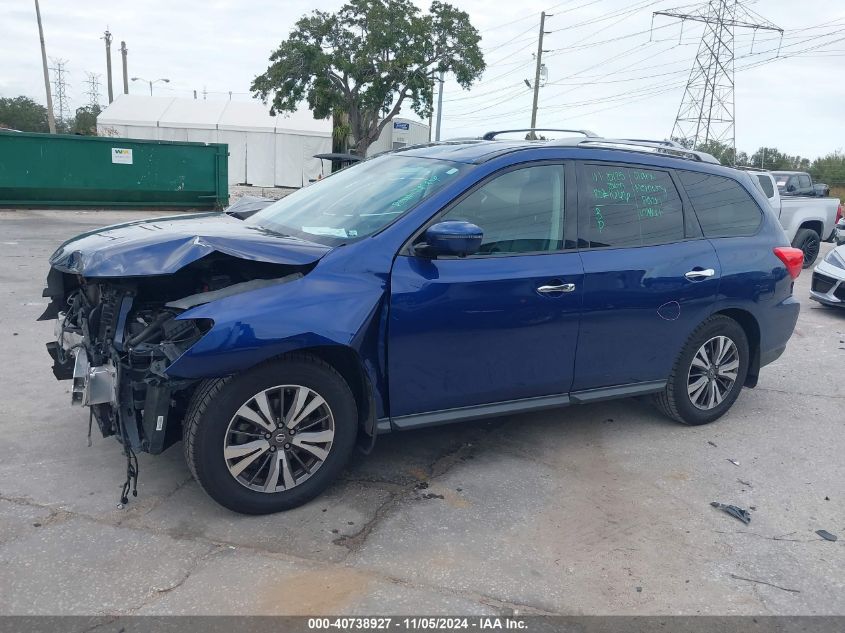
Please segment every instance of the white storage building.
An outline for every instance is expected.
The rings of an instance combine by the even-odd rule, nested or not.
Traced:
[[[332,152],[331,120],[315,120],[309,110],[270,117],[268,107],[258,102],[232,101],[214,101],[120,94],[97,118],[98,134],[129,138],[182,141],[227,143],[229,152],[228,173],[229,185],[246,183],[258,186],[302,187],[321,174],[321,160],[313,158],[315,154]]]
[[[390,124],[386,125],[378,139],[367,148],[367,156],[373,156],[382,152],[401,148],[410,145],[414,145],[429,142],[429,126],[422,122],[406,118],[395,117]]]

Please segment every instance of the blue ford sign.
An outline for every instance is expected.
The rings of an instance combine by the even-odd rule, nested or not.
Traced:
[[[407,122],[403,122],[395,121],[393,123],[393,128],[395,129],[408,131],[411,125]]]

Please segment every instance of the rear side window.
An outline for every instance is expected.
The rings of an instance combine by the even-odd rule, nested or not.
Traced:
[[[579,182],[579,205],[583,209],[581,237],[587,241],[590,248],[607,247],[628,247],[659,244],[684,240],[684,222],[682,204],[669,172],[629,167],[589,164],[584,164]]]
[[[772,198],[774,195],[774,187],[771,178],[768,176],[760,173],[757,177],[763,191],[767,198]]]
[[[677,172],[691,202],[705,236],[711,238],[742,236],[754,235],[762,222],[762,212],[750,194],[737,182],[732,179],[715,175],[683,171]]]

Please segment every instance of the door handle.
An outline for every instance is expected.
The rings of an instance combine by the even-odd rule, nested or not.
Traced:
[[[565,283],[567,284],[551,285],[544,285],[537,288],[537,291],[544,294],[551,293],[556,293],[560,292],[564,293],[573,292],[575,289],[575,284],[571,283]]]
[[[684,276],[689,280],[694,281],[705,279],[711,277],[715,276],[715,270],[711,268],[712,269],[701,269],[688,271]]]

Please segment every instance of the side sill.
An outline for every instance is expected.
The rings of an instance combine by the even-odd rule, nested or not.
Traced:
[[[566,395],[556,395],[508,401],[492,404],[457,408],[395,417],[391,419],[393,430],[404,430],[428,427],[442,424],[534,411],[565,406],[570,403],[570,397]]]
[[[632,384],[599,388],[574,392],[570,394],[571,401],[576,404],[580,404],[627,397],[642,395],[659,392],[666,388],[667,380],[659,380]]]
[[[661,392],[666,386],[666,381],[662,380],[593,389],[575,392],[568,395],[555,395],[509,401],[491,404],[450,409],[395,417],[391,419],[382,418],[377,421],[376,432],[382,434],[395,430],[400,431],[497,416],[535,411],[566,406],[570,404],[582,404]]]

